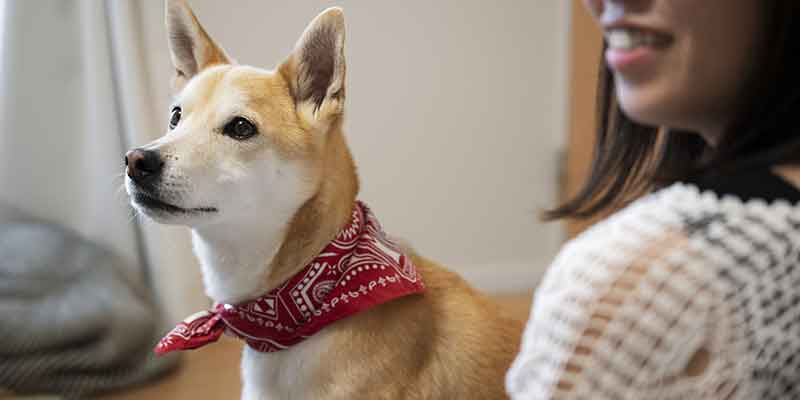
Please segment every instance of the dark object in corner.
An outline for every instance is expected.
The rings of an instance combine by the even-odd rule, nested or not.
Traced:
[[[176,358],[154,358],[151,348],[159,339],[161,316],[150,291],[138,286],[122,273],[122,260],[111,252],[57,225],[28,220],[5,222],[0,218],[0,339],[0,388],[20,393],[57,393],[72,398],[142,383],[166,371],[176,364]]]

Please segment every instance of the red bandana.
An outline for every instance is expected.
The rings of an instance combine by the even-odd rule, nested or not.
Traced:
[[[160,341],[154,350],[158,355],[173,351],[198,348],[218,340],[224,332],[237,336],[257,351],[268,352],[283,350],[304,340],[333,322],[393,299],[424,291],[424,285],[413,264],[385,234],[376,218],[365,204],[356,202],[351,223],[341,231],[312,262],[282,285],[258,298],[238,305],[220,304],[212,309],[195,314],[180,323]]]

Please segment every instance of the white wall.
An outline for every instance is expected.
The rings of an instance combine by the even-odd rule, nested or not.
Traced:
[[[533,0],[505,1],[453,0],[389,2],[383,1],[243,1],[189,0],[208,32],[240,63],[272,68],[285,58],[305,26],[323,8],[338,4],[345,9],[347,24],[348,97],[346,131],[361,173],[363,198],[373,207],[390,233],[405,238],[422,253],[460,272],[479,286],[493,291],[511,291],[533,287],[563,238],[560,226],[536,222],[540,208],[553,204],[556,194],[557,156],[565,131],[568,13],[569,3],[562,0]],[[148,2],[142,9],[142,22],[146,28],[145,50],[148,57],[153,96],[152,109],[166,127],[170,71],[161,7]],[[184,232],[169,230],[171,252],[182,265],[154,265],[174,270],[166,276],[191,276],[180,283],[161,282],[185,302],[200,295],[197,271],[189,271],[188,241]]]

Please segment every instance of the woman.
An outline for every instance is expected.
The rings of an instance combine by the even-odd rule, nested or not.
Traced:
[[[618,205],[644,189],[651,192],[586,232],[563,248],[537,292],[521,351],[508,374],[507,389],[514,399],[800,399],[800,125],[800,3],[796,0],[584,0],[606,34],[605,62],[601,79],[599,136],[591,176],[577,197],[549,213],[552,218],[585,217]]]

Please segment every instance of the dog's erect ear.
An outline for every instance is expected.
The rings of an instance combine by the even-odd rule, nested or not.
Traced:
[[[290,83],[296,106],[304,116],[320,120],[339,115],[343,112],[345,85],[345,63],[344,50],[345,34],[344,15],[341,8],[335,7],[326,10],[316,17],[308,26],[289,57],[278,69]]]
[[[185,0],[166,0],[166,23],[168,35],[168,41],[172,60],[176,70],[174,85],[174,90],[179,91],[195,75],[209,66],[220,64],[229,64],[233,62],[227,55],[222,48],[217,45],[204,30]]]

